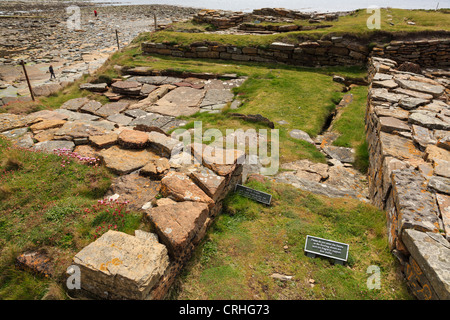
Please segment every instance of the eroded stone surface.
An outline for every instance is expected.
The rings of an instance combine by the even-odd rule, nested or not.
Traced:
[[[147,150],[133,150],[123,149],[118,146],[113,146],[109,148],[100,151],[99,155],[103,160],[106,167],[110,169],[119,174],[126,174],[141,168],[147,164],[150,160],[160,158],[152,152]]]
[[[161,181],[161,194],[166,197],[169,197],[177,201],[189,201],[205,203],[209,206],[213,206],[214,201],[201,189],[185,174],[171,171]]]
[[[148,219],[152,222],[156,229],[157,233],[161,240],[167,247],[171,255],[177,258],[181,257],[186,251],[190,251],[188,247],[190,243],[207,219],[209,212],[207,204],[188,201],[169,204],[149,209],[146,212]]]
[[[427,274],[427,278],[430,282],[434,290],[441,300],[450,300],[450,245],[440,234],[425,232],[421,232],[414,230],[405,230],[402,235],[403,241],[411,254],[417,262],[421,270]]]
[[[104,299],[145,299],[151,290],[158,282],[169,265],[169,258],[165,246],[149,239],[133,236],[120,232],[110,230],[103,235],[97,240],[86,247],[74,256],[73,263],[81,269],[81,284],[82,288]]]
[[[125,175],[113,179],[111,186],[105,196],[108,197],[114,196],[119,202],[129,201],[128,206],[129,210],[140,210],[145,204],[154,200],[157,194],[159,193],[161,185],[159,181],[153,181],[136,173]]]

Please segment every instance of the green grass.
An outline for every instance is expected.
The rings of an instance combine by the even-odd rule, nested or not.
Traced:
[[[250,182],[247,186],[273,194],[272,205],[268,207],[235,194],[230,195],[226,200],[224,213],[220,215],[189,263],[171,292],[170,299],[283,299],[296,300],[300,299],[395,300],[412,299],[401,276],[398,263],[390,253],[387,242],[384,213],[371,206],[352,199],[332,199],[311,194],[283,184]],[[338,265],[325,258],[310,258],[305,255],[304,250],[306,235],[312,235],[350,244],[348,263],[344,266]],[[366,272],[370,265],[377,265],[381,271],[381,290],[369,290],[366,285],[369,276]],[[294,277],[291,281],[284,282],[270,277],[274,272]],[[310,285],[309,279],[314,279],[314,286]]]
[[[133,212],[126,214],[123,223],[112,220],[107,208],[98,205],[97,200],[101,199],[110,185],[112,175],[103,167],[89,166],[73,161],[63,167],[62,158],[54,154],[47,154],[12,148],[7,140],[0,138],[0,230],[0,299],[41,299],[50,289],[58,284],[58,279],[70,264],[74,255],[93,240],[95,235],[104,232],[105,228],[96,233],[96,228],[103,225],[103,221],[118,225],[123,232],[132,232],[139,226],[141,216]],[[24,251],[42,249],[48,252],[55,270],[53,279],[49,279],[19,271],[14,267],[14,259]],[[102,221],[97,220],[99,216],[104,217]]]
[[[383,37],[387,41],[394,34],[417,33],[424,33],[436,31],[450,31],[450,27],[449,10],[444,9],[436,11],[430,10],[381,9],[381,30],[367,28],[367,19],[372,15],[367,13],[365,9],[360,9],[355,14],[342,17],[337,21],[325,21],[320,24],[332,25],[332,27],[323,29],[304,31],[295,31],[281,34],[261,35],[239,35],[217,34],[205,34],[165,31],[151,34],[149,33],[141,35],[139,39],[154,42],[161,42],[166,41],[183,45],[188,45],[193,42],[206,40],[243,47],[248,46],[254,46],[265,48],[273,42],[280,41],[295,43],[302,39],[307,39],[318,40],[325,36],[337,36],[349,34],[357,36],[370,43],[372,38],[374,39]],[[407,21],[413,21],[416,25],[408,25]],[[301,25],[305,22],[297,22]]]
[[[355,148],[356,152],[355,163],[355,167],[363,173],[367,172],[369,162],[368,147],[366,142],[365,125],[364,121],[367,102],[367,98],[368,88],[364,86],[358,86],[353,88],[350,92],[353,96],[353,101],[347,106],[343,110],[339,117],[335,121],[332,129],[340,134],[339,138],[332,144],[338,146]]]

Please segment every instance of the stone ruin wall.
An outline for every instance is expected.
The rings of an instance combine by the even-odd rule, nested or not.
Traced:
[[[366,45],[344,37],[333,37],[328,40],[303,42],[295,45],[274,42],[268,49],[248,47],[241,48],[208,42],[196,43],[187,46],[147,43],[142,46],[144,52],[194,58],[212,58],[242,61],[277,62],[309,66],[346,65],[362,65],[368,63],[370,88],[366,118],[366,127],[370,158],[369,178],[370,196],[374,205],[386,211],[389,245],[394,255],[398,258],[409,287],[418,299],[450,299],[450,133],[449,80],[450,74],[448,70],[431,70],[426,76],[395,70],[402,62],[418,63],[422,68],[448,68],[450,64],[450,39],[441,39],[406,41],[392,41],[388,44],[375,46],[371,49]]]
[[[322,14],[312,13],[306,13],[293,10],[278,8],[265,8],[261,9],[257,9],[250,13],[238,12],[219,10],[201,10],[193,18],[194,21],[200,23],[205,23],[214,25],[217,29],[222,30],[237,27],[244,23],[249,23],[255,25],[259,24],[261,22],[291,22],[294,20],[307,20],[311,23],[318,23],[322,21],[329,21],[338,20],[339,14],[335,13]],[[288,32],[293,30],[284,30]],[[257,21],[259,23],[251,23]]]
[[[317,13],[306,13],[292,10],[282,9],[265,8],[254,10],[250,13],[210,10],[202,10],[193,17],[194,22],[211,24],[219,30],[223,30],[236,27],[240,30],[249,31],[269,31],[269,33],[276,32],[286,32],[298,30],[310,30],[322,28],[331,27],[331,25],[320,25],[319,23],[323,21],[332,21],[337,20],[339,16],[347,13],[340,14],[336,13],[319,14]],[[294,20],[308,20],[310,26],[301,26],[294,24]],[[267,25],[261,24],[261,22],[274,23],[292,23],[285,25]]]
[[[369,77],[370,85],[366,115],[366,131],[370,157],[370,165],[368,174],[370,198],[375,205],[386,212],[389,246],[392,252],[399,260],[409,287],[416,297],[421,300],[450,299],[450,111],[449,97],[450,91],[450,71],[438,70],[426,72],[427,76],[397,70],[398,64],[393,60],[374,57],[369,60]]]
[[[417,40],[413,41],[399,41],[395,40],[386,45],[373,47],[361,40],[346,36],[340,36],[316,41],[306,41],[295,44],[276,42],[270,44],[268,48],[252,47],[248,46],[242,47],[221,44],[217,42],[207,41],[199,41],[186,45],[174,44],[169,42],[163,43],[142,43],[142,51],[147,54],[157,54],[188,58],[200,58],[271,63],[284,63],[293,65],[315,67],[345,65],[366,65],[369,57],[375,56],[388,58],[397,62],[411,62],[416,63],[423,67],[450,67],[450,39]]]
[[[111,230],[106,233],[76,254],[72,263],[81,270],[81,291],[72,289],[72,294],[90,297],[95,299],[134,300],[157,300],[164,299],[174,282],[222,208],[226,195],[235,188],[237,183],[242,183],[242,158],[244,154],[236,150],[227,150],[194,143],[191,147],[192,155],[199,163],[194,165],[180,164],[176,170],[172,169],[161,178],[161,198],[148,208],[143,208],[144,219],[152,226],[154,233],[137,230],[134,236]],[[172,167],[179,157],[187,157],[188,153],[183,152],[171,157]]]

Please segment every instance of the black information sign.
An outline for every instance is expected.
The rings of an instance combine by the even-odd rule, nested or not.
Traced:
[[[307,235],[305,246],[305,252],[307,252],[307,255],[313,257],[317,254],[325,257],[332,258],[336,260],[336,262],[341,263],[347,261],[349,248],[348,244],[337,242],[330,240],[320,238]]]
[[[235,188],[235,192],[236,192],[243,196],[268,205],[270,205],[271,201],[272,195],[256,190],[237,184]]]

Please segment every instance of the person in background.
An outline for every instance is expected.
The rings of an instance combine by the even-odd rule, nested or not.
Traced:
[[[50,75],[50,80],[52,80],[52,78],[56,79],[56,78],[53,67],[54,66],[50,65],[49,70],[51,77]]]
[[[98,14],[96,10],[94,10],[94,15],[96,18]]]

